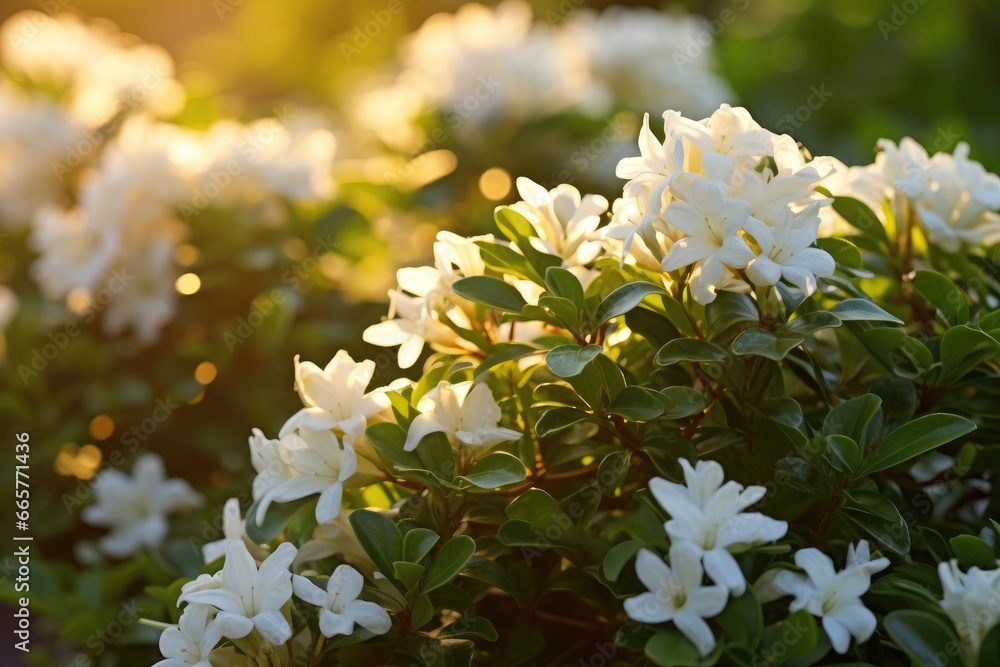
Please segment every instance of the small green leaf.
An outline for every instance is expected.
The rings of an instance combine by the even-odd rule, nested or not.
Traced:
[[[406,590],[410,590],[414,588],[419,581],[424,572],[425,568],[417,563],[402,561],[397,561],[393,563],[395,577],[402,583]]]
[[[597,310],[595,326],[599,327],[609,320],[624,314],[637,307],[645,297],[651,294],[667,294],[661,286],[652,283],[640,282],[634,282],[625,284],[611,292],[601,303]]]
[[[910,537],[908,527],[894,504],[885,496],[874,491],[857,490],[849,493],[841,509],[842,515],[875,539],[877,543],[901,555],[906,555],[910,548]]]
[[[779,335],[762,328],[753,328],[742,332],[734,341],[731,348],[733,353],[741,356],[752,355],[761,356],[776,361],[782,361],[788,353],[804,341],[804,335],[790,331],[786,331]]]
[[[438,534],[431,530],[417,527],[408,531],[404,537],[402,551],[404,559],[412,563],[419,563],[431,550],[440,538]]]
[[[842,435],[851,439],[865,450],[872,438],[877,435],[872,432],[881,428],[877,421],[873,424],[881,406],[881,398],[874,394],[864,394],[843,402],[832,410],[824,420],[823,431],[824,435]]]
[[[588,364],[602,352],[603,348],[597,345],[589,345],[585,347],[574,345],[563,345],[554,348],[547,353],[545,360],[550,372],[559,377],[566,378],[573,377],[580,374]]]
[[[433,604],[426,594],[422,594],[416,600],[413,605],[411,612],[411,627],[416,630],[430,622],[435,615],[435,609]]]
[[[492,489],[523,481],[526,477],[527,471],[522,461],[516,457],[506,452],[495,452],[477,461],[463,478],[479,488]]]
[[[550,436],[568,429],[577,424],[591,419],[591,415],[576,408],[568,407],[556,407],[544,412],[538,420],[535,426],[535,434],[541,438]]]
[[[442,629],[439,636],[444,637],[478,637],[490,642],[495,642],[499,637],[498,633],[490,621],[484,618],[475,616],[463,616]]]
[[[613,582],[617,581],[620,574],[625,567],[645,544],[640,540],[628,540],[628,541],[618,544],[611,548],[605,555],[602,565],[603,572],[606,579]]]
[[[608,408],[608,413],[619,416],[631,421],[641,422],[648,421],[660,416],[667,407],[665,396],[657,391],[636,385],[626,386]]]
[[[665,419],[683,419],[701,413],[709,404],[708,398],[693,388],[684,386],[673,386],[660,391],[667,406],[662,416]]]
[[[902,326],[903,321],[887,312],[872,302],[862,298],[854,298],[841,301],[829,308],[829,312],[837,316],[841,321],[888,322]]]
[[[952,628],[939,618],[924,611],[905,609],[891,612],[885,618],[883,622],[893,642],[913,660],[915,667],[962,667],[963,662],[952,648],[960,645],[959,639]]]
[[[875,213],[867,205],[855,198],[844,196],[839,196],[834,198],[833,208],[844,220],[867,236],[885,246],[889,246],[888,238],[884,226]]]
[[[852,243],[846,240],[832,237],[825,237],[816,240],[816,246],[830,254],[834,259],[837,265],[851,269],[861,269],[863,265],[861,251]]]
[[[993,358],[1000,352],[1000,342],[981,330],[964,325],[950,327],[940,339],[940,356],[942,368],[940,375],[934,383],[939,386],[946,386],[956,383],[985,360]]]
[[[950,545],[961,566],[965,569],[975,566],[981,568],[996,560],[993,548],[986,542],[977,536],[969,535],[960,535],[950,539]]]
[[[585,301],[584,290],[578,278],[570,271],[561,267],[549,267],[545,274],[545,282],[550,291],[554,296],[561,297],[568,299],[581,311],[584,307],[584,301]]]
[[[846,436],[840,435],[831,435],[826,437],[830,448],[832,462],[838,470],[845,472],[850,472],[855,470],[860,463],[861,453],[857,443],[852,439]]]
[[[726,363],[729,359],[729,354],[723,349],[707,341],[688,338],[680,338],[668,342],[656,354],[655,363],[660,366],[667,366],[684,362],[711,363]]]
[[[912,281],[914,288],[943,315],[948,324],[953,326],[966,323],[969,318],[969,307],[968,298],[950,279],[938,272],[927,270],[917,270]]]
[[[598,468],[596,480],[598,488],[604,496],[613,497],[617,489],[622,486],[627,476],[631,455],[631,451],[617,451],[609,454],[602,460]]]
[[[451,539],[443,545],[429,566],[426,573],[423,590],[426,593],[452,581],[466,564],[475,552],[476,544],[472,538],[466,535],[460,535]]]
[[[697,667],[701,660],[700,654],[693,643],[677,630],[672,629],[668,630],[662,630],[649,639],[644,648],[644,653],[652,662],[660,667]]]
[[[975,423],[956,415],[939,413],[926,415],[901,426],[886,436],[874,451],[863,463],[860,471],[860,475],[868,475],[896,466],[937,447],[950,442],[976,429]]]
[[[349,522],[359,543],[367,555],[372,559],[378,570],[387,576],[399,588],[399,582],[390,574],[394,572],[393,562],[402,560],[403,539],[397,526],[391,519],[379,513],[364,509],[357,509],[349,517]]]
[[[501,280],[488,276],[472,276],[457,280],[452,286],[453,291],[458,295],[480,304],[505,312],[520,313],[526,303],[523,297],[516,288]]]

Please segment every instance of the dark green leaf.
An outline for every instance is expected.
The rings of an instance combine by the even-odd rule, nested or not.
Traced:
[[[842,301],[829,308],[829,312],[835,314],[841,321],[854,321],[887,322],[902,325],[902,321],[866,299],[855,298]]]
[[[713,363],[723,363],[729,361],[729,354],[723,349],[709,342],[697,339],[683,338],[670,341],[657,352],[655,363],[660,366],[668,366],[682,362]]]
[[[526,303],[523,297],[515,287],[496,278],[488,276],[472,276],[457,280],[452,286],[455,293],[470,300],[504,312],[520,313]]]
[[[642,282],[634,282],[625,284],[611,292],[601,303],[597,310],[595,326],[600,326],[609,320],[626,313],[638,306],[646,296],[656,293],[665,294],[665,290],[657,284]]]
[[[884,618],[884,624],[891,638],[914,662],[915,667],[962,667],[963,662],[953,647],[959,646],[960,642],[954,631],[939,618],[923,611],[905,609],[891,612]]]
[[[492,489],[523,481],[526,477],[527,471],[522,461],[516,457],[506,452],[495,452],[481,459],[475,463],[464,477],[468,481],[479,488]]]
[[[948,414],[932,414],[925,415],[898,428],[885,437],[875,450],[863,463],[859,474],[867,475],[893,467],[975,430],[975,424],[965,418]]]
[[[466,535],[460,535],[451,539],[443,545],[434,558],[427,570],[424,582],[423,592],[429,592],[445,584],[450,583],[466,564],[475,552],[476,544],[472,538]]]
[[[579,375],[589,363],[601,353],[603,348],[597,345],[589,345],[585,347],[574,345],[562,345],[554,348],[548,352],[545,359],[549,370],[558,377],[567,378]]]

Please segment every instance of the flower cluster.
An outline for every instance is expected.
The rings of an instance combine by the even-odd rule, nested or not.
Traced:
[[[820,210],[833,201],[817,192],[816,186],[834,171],[831,163],[822,159],[807,161],[791,136],[774,134],[756,123],[745,109],[724,105],[709,118],[696,123],[671,110],[664,114],[664,141],[655,138],[646,115],[639,140],[640,156],[622,160],[618,167],[618,176],[628,179],[623,198],[615,203],[613,220],[605,235],[623,242],[624,255],[643,266],[686,278],[695,299],[703,304],[712,302],[719,290],[740,291],[773,286],[783,280],[809,295],[817,289],[817,278],[832,275],[835,265],[831,255],[815,246],[821,222]]]
[[[410,125],[422,109],[436,109],[460,132],[467,121],[472,128],[504,122],[530,120],[570,110],[599,117],[620,106],[640,113],[669,106],[693,114],[706,113],[734,95],[714,70],[710,30],[696,17],[674,17],[654,10],[616,7],[599,14],[589,10],[573,8],[566,16],[551,10],[537,22],[528,3],[518,0],[506,0],[493,8],[476,3],[463,4],[454,14],[437,13],[403,41],[400,56],[401,70],[392,84],[364,91],[355,118],[362,127],[368,125],[390,144],[399,140],[399,125]],[[387,114],[397,114],[396,122],[388,122]]]
[[[173,78],[174,65],[166,51],[152,45],[135,44],[106,25],[86,25],[74,16],[24,12],[5,22],[0,38],[7,77],[0,82],[0,171],[4,176],[0,189],[0,220],[7,229],[30,229],[31,243],[40,255],[32,270],[46,297],[67,300],[68,307],[82,313],[94,299],[108,295],[103,326],[112,335],[131,328],[144,343],[154,340],[176,312],[177,249],[190,234],[189,223],[205,208],[234,210],[249,221],[284,221],[286,204],[325,201],[334,195],[330,171],[336,144],[320,120],[285,109],[278,118],[263,118],[246,125],[231,120],[221,120],[202,132],[156,119],[179,110],[186,93]]]
[[[869,205],[883,223],[894,227],[901,236],[908,225],[918,224],[930,243],[948,252],[955,253],[963,246],[976,247],[1000,242],[1000,176],[986,171],[980,163],[969,159],[970,148],[966,142],[959,142],[952,153],[939,152],[930,157],[924,148],[911,138],[905,137],[897,144],[887,139],[878,140],[879,152],[873,164],[850,168],[843,176],[843,187],[833,194],[851,196]]]

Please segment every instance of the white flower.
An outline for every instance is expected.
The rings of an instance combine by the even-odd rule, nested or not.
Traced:
[[[177,603],[185,602],[210,605],[219,610],[216,620],[221,624],[223,636],[233,639],[240,639],[248,635],[256,628],[267,641],[276,645],[285,643],[291,636],[291,629],[281,609],[290,599],[292,594],[291,574],[288,568],[296,556],[296,548],[289,542],[282,543],[258,568],[244,543],[235,541],[227,545],[225,563],[218,576],[221,585],[216,588],[209,588],[182,593]]]
[[[179,479],[166,479],[163,462],[159,456],[148,454],[140,457],[134,464],[131,476],[117,470],[109,470],[99,475],[93,483],[93,492],[96,502],[82,510],[82,519],[91,525],[111,527],[111,532],[99,540],[100,547],[110,555],[117,557],[130,556],[144,547],[156,548],[168,534],[167,515],[176,511],[200,506],[203,498],[192,489],[186,481]]]
[[[669,567],[655,552],[641,548],[636,560],[636,574],[649,591],[624,601],[624,609],[631,619],[645,623],[673,622],[680,631],[695,645],[702,656],[708,655],[715,646],[716,641],[711,629],[704,619],[716,616],[724,609],[728,598],[728,591],[722,586],[702,586],[703,570],[699,553],[689,542],[679,542],[672,545],[669,552]]]
[[[581,8],[573,12],[565,25],[566,37],[585,53],[598,90],[593,93],[639,112],[671,108],[697,116],[708,113],[734,96],[727,85],[713,70],[714,61],[713,44],[704,41],[710,36],[699,17],[669,14],[649,8],[613,6],[599,13]],[[696,43],[700,46],[696,51],[681,46]]]
[[[532,244],[539,250],[561,258],[565,268],[587,265],[594,261],[601,253],[602,247],[596,235],[602,216],[608,209],[608,201],[602,196],[589,194],[582,197],[577,189],[571,185],[562,184],[548,191],[528,178],[520,177],[516,182],[518,191],[523,200],[509,207],[521,214],[534,226],[537,237],[532,237]]]
[[[668,206],[664,215],[670,225],[687,235],[672,245],[662,263],[663,270],[668,272],[693,265],[689,281],[693,297],[700,303],[706,304],[714,301],[717,290],[739,280],[732,271],[743,269],[755,256],[740,233],[746,228],[758,230],[766,225],[749,216],[750,204],[745,200],[728,198],[725,190],[719,183],[700,178],[692,182],[690,189],[690,201],[676,201]]]
[[[345,509],[331,522],[317,525],[312,534],[311,538],[299,547],[298,553],[294,566],[298,567],[334,556],[369,576],[374,574],[376,567],[359,543],[349,519],[354,510]]]
[[[520,432],[498,426],[502,413],[488,385],[481,383],[475,385],[470,381],[453,384],[443,380],[439,385],[421,398],[417,407],[421,412],[410,425],[404,447],[404,451],[414,451],[424,436],[436,432],[446,433],[453,445],[463,445],[474,448],[488,448],[505,441],[516,440],[523,436]]]
[[[815,203],[801,213],[795,214],[787,208],[780,211],[772,228],[758,228],[754,238],[760,248],[760,254],[750,261],[746,268],[746,274],[756,286],[774,285],[782,278],[800,289],[807,297],[817,290],[817,277],[828,277],[834,274],[836,266],[834,259],[825,251],[812,246],[816,240],[821,219],[816,212],[820,205]]]
[[[236,498],[231,498],[224,504],[222,519],[223,523],[222,528],[224,537],[222,539],[207,543],[202,546],[203,559],[206,563],[210,563],[221,557],[229,543],[235,541],[242,541],[245,535],[244,522],[240,508],[240,501]]]
[[[287,502],[315,494],[320,494],[315,513],[318,523],[325,523],[334,519],[341,512],[343,485],[357,470],[357,458],[353,448],[330,431],[314,431],[303,429],[291,433],[280,439],[278,446],[282,449],[293,475],[269,489],[261,498],[256,513],[256,523],[261,525],[271,502]]]
[[[941,606],[954,625],[965,650],[968,664],[974,665],[979,663],[978,654],[983,640],[990,630],[1000,624],[1000,569],[984,570],[974,566],[964,573],[959,570],[957,561],[939,563],[938,570],[944,593]]]
[[[364,578],[359,572],[349,565],[343,564],[337,567],[329,579],[325,591],[304,577],[297,575],[293,576],[294,594],[304,601],[320,607],[319,626],[324,636],[349,635],[353,632],[356,624],[377,635],[385,634],[391,627],[392,621],[385,609],[375,603],[358,599],[363,588]]]
[[[383,390],[366,391],[375,371],[375,362],[368,360],[356,363],[345,350],[340,350],[322,370],[312,362],[300,362],[298,354],[295,358],[296,389],[305,407],[284,423],[278,437],[283,437],[297,429],[303,428],[318,431],[334,429],[349,445],[355,439],[363,436],[369,419],[387,407],[388,403]]]
[[[756,544],[780,539],[787,531],[787,522],[772,519],[760,513],[743,511],[760,500],[767,491],[761,486],[744,487],[732,480],[723,484],[723,467],[715,461],[699,460],[694,468],[685,459],[679,459],[685,475],[686,486],[655,477],[650,481],[649,488],[655,499],[673,517],[663,525],[672,543],[689,542],[697,552],[703,556],[705,569],[711,579],[736,595],[742,594],[746,586],[745,577],[732,554],[744,552]]]
[[[254,428],[248,442],[250,451],[251,462],[257,473],[252,483],[252,496],[254,501],[258,502],[272,490],[294,476],[288,461],[288,453],[279,440],[266,438],[260,429]]]
[[[212,667],[209,658],[211,652],[222,637],[222,629],[220,623],[214,620],[215,609],[209,605],[189,604],[181,615],[178,625],[166,628],[162,633],[159,640],[159,646],[161,653],[166,659],[156,663],[153,667],[186,667],[193,665],[200,667]]]
[[[822,624],[836,652],[843,654],[848,650],[852,635],[857,642],[864,642],[872,636],[877,624],[874,614],[863,605],[860,598],[871,587],[871,575],[888,567],[890,563],[887,558],[870,559],[868,541],[862,540],[857,546],[851,545],[848,552],[846,567],[838,573],[831,558],[814,548],[801,549],[795,553],[795,564],[805,571],[805,575],[785,570],[779,572],[774,578],[774,587],[795,597],[789,607],[792,612],[804,609],[814,616],[822,617]]]

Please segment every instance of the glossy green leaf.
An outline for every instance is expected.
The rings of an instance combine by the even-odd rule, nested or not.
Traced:
[[[579,375],[589,363],[603,351],[603,347],[596,345],[590,345],[583,347],[575,345],[563,345],[550,349],[545,358],[546,364],[551,372],[558,377],[567,378]]]
[[[601,303],[597,310],[595,326],[599,326],[612,319],[628,312],[637,307],[645,297],[651,294],[665,294],[665,290],[660,286],[652,283],[640,282],[632,282],[624,285],[612,291]]]
[[[477,461],[463,478],[479,488],[492,489],[520,482],[526,479],[527,471],[522,461],[516,457],[506,452],[495,452]]]
[[[429,592],[452,581],[465,566],[476,550],[476,543],[472,538],[466,535],[460,535],[451,539],[442,546],[427,569],[424,581],[423,592]]]
[[[520,313],[526,303],[523,297],[515,287],[499,279],[488,276],[470,276],[456,281],[452,286],[455,293],[467,299],[498,310],[506,312]]]
[[[885,618],[883,623],[891,638],[913,661],[914,667],[962,667],[963,663],[957,652],[952,648],[961,645],[953,629],[938,617],[923,611],[905,609],[891,612]]]
[[[660,366],[669,366],[674,364],[686,362],[709,363],[726,363],[729,359],[729,354],[723,349],[707,341],[687,338],[671,340],[656,353],[655,363]]]
[[[976,429],[974,423],[960,416],[947,414],[929,414],[901,426],[886,436],[862,464],[860,474],[867,475],[893,467],[944,444],[948,443]]]

